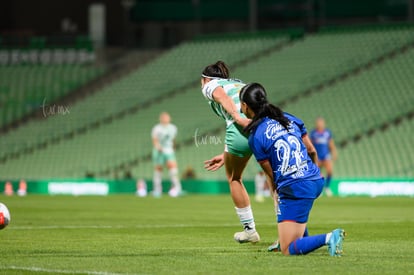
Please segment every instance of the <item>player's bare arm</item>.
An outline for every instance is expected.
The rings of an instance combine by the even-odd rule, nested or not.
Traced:
[[[153,145],[155,149],[161,152],[162,150],[162,148],[157,138],[155,137],[153,137],[152,140]]]
[[[233,119],[236,123],[244,128],[245,127],[250,123],[250,120],[246,118],[241,117],[239,111],[236,106],[232,99],[227,95],[222,87],[218,87],[214,90],[213,95],[213,97],[216,102],[221,104],[226,111],[231,115]]]
[[[311,141],[308,135],[306,133],[303,137],[302,135],[302,139],[306,147],[308,154],[313,162],[313,163],[317,164],[318,162],[318,158],[316,150]]]

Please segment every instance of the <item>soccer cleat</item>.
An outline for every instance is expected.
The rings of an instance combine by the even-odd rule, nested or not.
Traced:
[[[162,193],[157,191],[153,191],[152,194],[153,197],[156,198],[161,198],[162,197]]]
[[[243,232],[236,232],[234,235],[234,240],[240,243],[248,243],[246,242],[256,243],[260,241],[260,237],[257,231],[253,232],[250,233],[246,231],[241,231]]]
[[[256,195],[255,197],[255,201],[259,203],[261,203],[265,201],[264,196],[262,195]]]
[[[328,241],[328,251],[331,256],[341,256],[343,252],[343,246],[342,248],[344,238],[346,233],[345,232],[343,229],[336,229],[332,231],[332,234],[329,240]]]
[[[170,189],[168,193],[170,197],[177,198],[175,197],[180,197],[184,195],[184,191],[181,190],[174,187]]]
[[[330,188],[325,188],[325,193],[327,197],[333,197],[333,193]]]
[[[281,250],[279,240],[276,240],[273,244],[268,247],[268,252],[281,252]]]

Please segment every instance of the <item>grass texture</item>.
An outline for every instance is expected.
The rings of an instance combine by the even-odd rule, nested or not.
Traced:
[[[305,256],[284,256],[279,253],[267,252],[267,248],[277,237],[275,217],[271,199],[261,203],[252,202],[257,228],[262,238],[259,244],[238,244],[233,239],[233,234],[241,229],[229,195],[190,195],[176,199],[165,196],[159,200],[151,197],[141,198],[130,195],[112,195],[105,197],[82,196],[78,197],[64,196],[29,195],[25,197],[7,197],[0,195],[0,201],[8,205],[12,218],[10,225],[0,232],[0,274],[198,274],[391,274],[403,274],[414,273],[414,198],[328,198],[322,197],[315,202],[308,226],[310,235],[328,232],[338,227],[345,228],[347,235],[344,244],[344,254],[341,258],[329,256],[325,247]]]

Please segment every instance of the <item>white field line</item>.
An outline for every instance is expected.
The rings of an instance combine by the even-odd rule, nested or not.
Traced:
[[[29,267],[11,266],[7,266],[5,267],[0,267],[0,270],[15,270],[20,271],[41,272],[45,273],[62,274],[78,274],[99,275],[126,275],[126,273],[112,273],[108,272],[90,271],[68,270],[54,269],[50,269],[38,267]]]
[[[11,226],[6,229],[11,230],[33,230],[54,229],[125,229],[129,228],[144,229],[148,229],[161,228],[159,229],[168,228],[184,228],[189,227],[187,228],[196,227],[218,227],[216,226],[225,227],[232,227],[237,226],[237,223],[233,224],[210,225],[180,224],[164,224],[166,225],[158,224],[153,224],[129,226],[117,225],[68,225],[56,226],[52,225],[48,226]]]
[[[64,225],[28,226],[9,226],[6,230],[37,230],[70,229],[126,229],[130,228],[141,229],[152,229],[175,228],[194,228],[201,227],[205,228],[230,227],[237,227],[239,223],[235,222],[230,224],[165,224],[142,224],[133,226],[113,225]],[[337,222],[333,221],[325,222],[319,222],[314,225],[332,224],[334,223],[339,225],[348,224],[363,224],[378,223],[379,221],[373,220],[368,221],[341,221]],[[412,220],[402,219],[396,219],[392,220],[380,221],[386,223],[398,223],[410,221]],[[276,226],[276,222],[272,223],[256,223],[257,226]],[[315,223],[311,222],[311,225]]]

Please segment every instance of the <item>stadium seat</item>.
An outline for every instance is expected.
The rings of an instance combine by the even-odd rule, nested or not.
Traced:
[[[220,59],[230,64],[240,64],[231,70],[232,76],[248,82],[260,82],[266,87],[271,101],[277,104],[283,103],[284,110],[301,117],[310,130],[316,117],[325,116],[336,141],[347,140],[372,128],[377,128],[384,123],[413,110],[413,96],[411,88],[414,84],[410,72],[414,71],[414,49],[409,49],[331,85],[326,85],[329,81],[399,49],[413,42],[413,28],[398,28],[394,29],[367,29],[348,31],[325,31],[307,36],[277,50],[270,51],[289,39],[284,37],[195,41],[182,44],[118,81],[111,83],[98,92],[70,107],[70,115],[53,117],[29,123],[25,126],[2,137],[0,157],[49,141],[48,146],[16,159],[12,158],[0,166],[0,174],[9,178],[82,177],[88,171],[93,171],[97,176],[114,177],[112,173],[119,166],[137,161],[138,165],[130,164],[130,169],[135,177],[152,178],[152,164],[149,158],[152,148],[150,133],[152,127],[157,123],[159,112],[168,111],[179,130],[177,140],[177,157],[181,172],[189,165],[193,166],[198,177],[209,179],[223,179],[223,172],[212,173],[204,171],[202,163],[206,159],[222,151],[224,146],[217,141],[218,136],[223,143],[225,123],[213,114],[201,93],[197,82],[201,71],[204,66]],[[389,148],[395,133],[400,133],[413,126],[411,121],[396,126],[349,144],[341,152],[334,176],[412,176],[413,157],[397,157],[405,152],[405,146],[395,145],[385,160],[382,153]],[[252,160],[246,171],[246,177],[252,179],[258,168]],[[197,145],[195,139],[196,132],[207,137],[207,144]],[[324,86],[317,93],[307,94],[306,90],[320,85]],[[141,104],[141,110],[132,112],[127,110]],[[63,83],[70,82],[71,77],[64,73]],[[42,160],[51,160],[49,165],[42,164]],[[379,158],[385,161],[376,165]],[[79,130],[81,134],[69,135]],[[58,142],[50,143],[54,138]],[[408,144],[404,139],[401,144]]]

